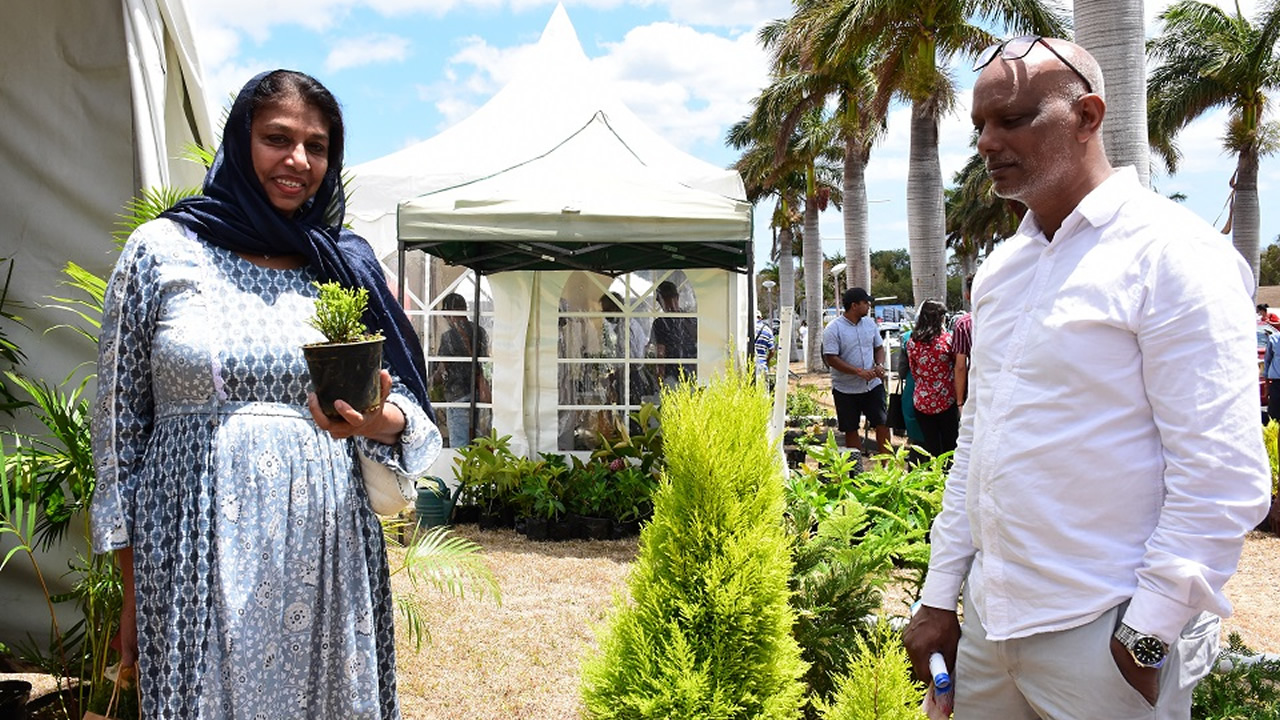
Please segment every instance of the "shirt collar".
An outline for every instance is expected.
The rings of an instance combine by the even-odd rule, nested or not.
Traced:
[[[1134,194],[1142,189],[1134,166],[1125,166],[1115,170],[1110,176],[1086,195],[1077,206],[1064,220],[1055,237],[1063,236],[1065,230],[1071,230],[1082,221],[1087,222],[1093,227],[1099,227],[1110,222],[1124,205]],[[1019,233],[1032,237],[1045,237],[1034,212],[1027,212],[1019,228]]]

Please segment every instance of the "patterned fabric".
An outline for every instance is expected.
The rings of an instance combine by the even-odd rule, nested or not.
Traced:
[[[767,370],[769,354],[776,348],[775,337],[769,324],[765,319],[757,320],[754,347],[757,371],[762,376],[767,375]]]
[[[972,323],[973,317],[972,313],[966,313],[956,320],[952,330],[952,337],[950,349],[953,355],[962,354],[967,356],[971,354],[972,344]]]
[[[312,270],[276,270],[255,266],[231,252],[205,244],[168,219],[142,226],[127,243],[108,288],[100,345],[99,388],[93,431],[98,484],[90,518],[95,552],[133,546],[143,715],[155,718],[397,718],[393,614],[381,525],[368,506],[356,451],[406,477],[421,476],[441,449],[440,433],[398,383],[390,399],[403,411],[408,423],[397,446],[365,440],[337,441],[317,428],[304,404],[310,379],[299,347],[320,337],[305,321],[313,310]]]
[[[943,331],[928,344],[919,343],[914,336],[907,342],[907,351],[911,372],[915,382],[913,401],[916,412],[926,414],[937,414],[943,412],[955,404],[954,371],[954,359],[950,352],[951,334]]]

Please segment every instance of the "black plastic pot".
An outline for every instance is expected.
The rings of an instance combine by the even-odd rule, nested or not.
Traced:
[[[483,530],[495,530],[505,527],[500,513],[488,513],[482,511],[478,520],[479,528]]]
[[[612,523],[611,534],[611,539],[622,539],[634,536],[639,534],[639,528],[640,524],[638,520],[619,522],[616,521]]]
[[[548,522],[548,539],[555,541],[565,541],[577,538],[577,529],[576,524],[566,517],[554,520]]]
[[[524,520],[525,535],[531,540],[542,541],[548,540],[549,535],[549,526],[547,518],[537,518],[531,517]]]
[[[453,524],[474,524],[478,522],[481,513],[479,506],[473,505],[468,505],[464,506],[456,506],[453,513],[452,520]]]
[[[583,539],[600,540],[607,540],[611,538],[611,530],[612,520],[605,518],[586,516],[578,516],[578,522],[580,535]]]
[[[383,337],[363,342],[342,344],[311,344],[303,347],[313,386],[323,413],[332,419],[343,419],[334,408],[334,402],[340,398],[362,413],[377,409],[381,402],[380,374],[382,359]]]
[[[28,717],[27,705],[32,689],[31,683],[20,680],[6,680],[0,682],[0,718],[11,718],[15,720],[22,720]]]

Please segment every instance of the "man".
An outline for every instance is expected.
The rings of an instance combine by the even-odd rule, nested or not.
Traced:
[[[956,720],[1189,718],[1191,690],[1215,658],[1219,618],[1231,609],[1220,589],[1236,568],[1245,533],[1263,517],[1269,491],[1269,471],[1257,420],[1256,349],[1247,307],[1253,291],[1251,272],[1229,243],[1191,212],[1141,187],[1132,167],[1113,171],[1102,148],[1103,80],[1092,56],[1065,41],[1027,37],[1002,44],[980,55],[972,109],[979,147],[997,195],[1023,201],[1029,209],[1016,234],[991,254],[975,278],[971,393],[940,515],[931,530],[932,554],[921,605],[903,637],[917,674],[925,679],[930,653],[940,652],[954,671]],[[963,635],[955,611],[964,584]]]
[[[966,312],[955,321],[951,335],[951,350],[954,360],[954,385],[957,407],[962,410],[968,396],[968,376],[969,360],[972,344],[972,312]],[[971,290],[974,276],[970,275],[965,278],[963,289],[963,295],[966,303],[971,303]]]
[[[875,321],[869,317],[872,299],[865,289],[856,287],[846,290],[842,296],[843,313],[825,327],[822,336],[823,359],[831,370],[832,389],[839,430],[845,433],[846,447],[862,449],[856,438],[862,416],[866,416],[868,424],[874,427],[878,452],[882,454],[889,452],[889,430],[887,424],[886,399],[883,379],[886,375],[884,346]]]
[[[768,364],[775,352],[776,346],[775,337],[769,322],[762,314],[757,313],[757,317],[753,348],[755,357],[756,377],[762,383],[767,383],[768,375]]]

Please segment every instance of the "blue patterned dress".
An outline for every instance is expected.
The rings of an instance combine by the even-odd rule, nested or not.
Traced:
[[[108,289],[100,344],[99,391],[93,430],[98,483],[91,514],[93,548],[99,552],[133,546],[143,713],[148,718],[397,718],[393,617],[386,556],[380,524],[368,504],[357,453],[407,478],[422,476],[441,449],[440,432],[398,385],[391,398],[408,420],[398,445],[335,440],[316,426],[305,405],[310,382],[300,346],[321,338],[306,322],[314,307],[313,271],[265,269],[204,242],[170,220],[157,220],[138,229],[124,249]]]

